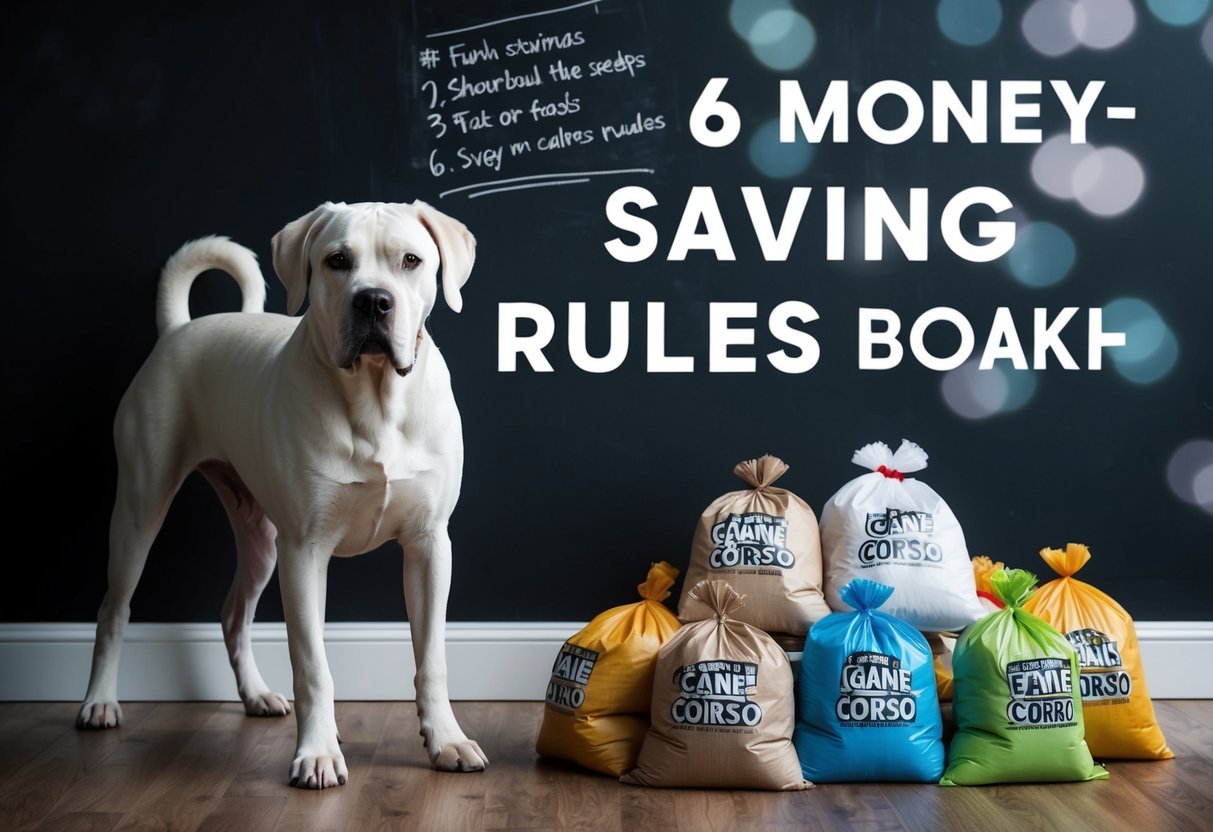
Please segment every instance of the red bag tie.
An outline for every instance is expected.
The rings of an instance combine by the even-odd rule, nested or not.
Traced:
[[[983,590],[977,590],[977,595],[982,598],[989,601],[998,607],[998,609],[1004,609],[1005,605],[1001,600],[991,593]]]
[[[875,470],[883,475],[887,478],[891,478],[899,481],[904,481],[905,477],[901,472],[890,468],[882,464]]]

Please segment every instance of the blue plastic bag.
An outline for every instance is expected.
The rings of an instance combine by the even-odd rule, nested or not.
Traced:
[[[813,626],[807,636],[797,687],[797,721],[793,738],[805,777],[818,782],[886,781],[937,782],[943,772],[945,755],[932,652],[924,637],[909,624],[876,609],[891,597],[894,587],[858,578],[841,589],[841,598],[855,611],[828,615]]]

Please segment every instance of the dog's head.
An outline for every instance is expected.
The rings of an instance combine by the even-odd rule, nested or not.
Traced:
[[[421,342],[424,324],[435,303],[439,270],[447,306],[458,313],[462,306],[460,291],[474,264],[475,240],[463,224],[419,200],[411,204],[386,203],[326,203],[283,228],[273,239],[273,264],[288,293],[288,314],[296,314],[307,297],[310,301],[309,317],[313,318],[336,367],[355,373],[367,362],[388,364],[402,377],[412,369]]]

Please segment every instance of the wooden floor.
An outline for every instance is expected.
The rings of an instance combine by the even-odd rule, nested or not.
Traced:
[[[294,719],[248,719],[237,705],[212,703],[124,704],[126,723],[118,731],[78,732],[72,726],[74,703],[0,704],[0,830],[277,830],[436,830],[521,829],[660,830],[772,829],[821,830],[1058,830],[1062,832],[1193,830],[1213,828],[1213,701],[1157,702],[1159,717],[1178,759],[1155,763],[1111,762],[1108,782],[947,789],[929,785],[826,785],[800,793],[647,790],[536,759],[532,749],[542,706],[537,703],[456,703],[456,711],[466,731],[480,741],[493,763],[484,774],[437,774],[427,768],[412,703],[338,703],[337,714],[351,776],[349,785],[319,793],[289,789],[285,782],[294,742]]]

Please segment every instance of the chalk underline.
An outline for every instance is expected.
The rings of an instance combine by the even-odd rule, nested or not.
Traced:
[[[458,187],[441,192],[439,198],[462,191],[473,190],[494,185],[503,185],[540,179],[566,179],[574,177],[587,177],[633,173],[653,174],[656,170],[649,168],[629,168],[627,169],[607,170],[541,174],[486,181]],[[583,178],[576,180],[583,182],[589,179]],[[469,198],[477,195],[471,194]]]
[[[426,34],[427,39],[447,36],[494,26],[506,23],[536,17],[559,13],[587,6],[596,5],[602,0],[585,0],[581,2],[553,9],[509,17],[462,28]]]
[[[584,183],[590,181],[587,177],[577,179],[564,179],[508,186],[476,192],[468,195],[469,199],[483,196],[489,194],[507,191],[554,186]]]

